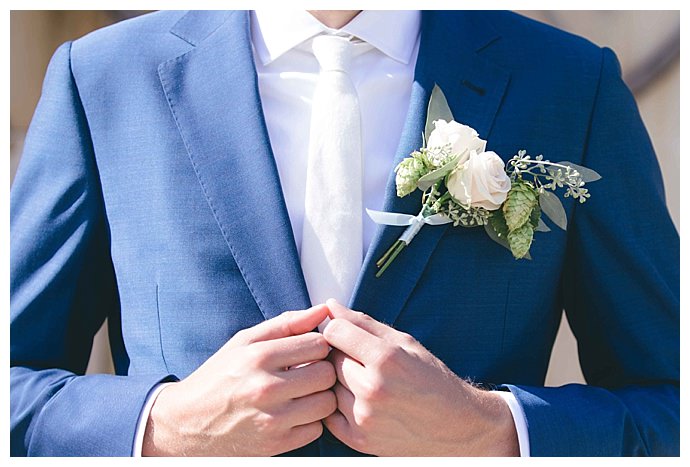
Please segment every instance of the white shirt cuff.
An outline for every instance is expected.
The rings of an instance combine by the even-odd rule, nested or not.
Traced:
[[[145,432],[150,412],[155,401],[160,392],[167,386],[175,383],[161,383],[153,388],[148,397],[141,412],[135,433],[133,452],[133,457],[142,457],[143,444]]]
[[[517,434],[520,453],[520,457],[530,457],[529,437],[526,420],[523,410],[513,394],[508,391],[492,391],[502,397],[507,404],[511,412],[515,425]],[[133,453],[133,457],[141,457],[143,448],[143,440],[150,412],[155,401],[160,392],[167,386],[175,383],[163,383],[153,388],[146,401],[141,412],[135,434]]]
[[[529,435],[527,425],[526,418],[523,410],[512,392],[508,391],[493,391],[502,397],[507,404],[511,412],[514,421],[517,434],[520,453],[520,457],[530,457]]]

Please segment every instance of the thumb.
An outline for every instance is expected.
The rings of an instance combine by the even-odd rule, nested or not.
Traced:
[[[250,344],[254,342],[265,341],[303,334],[311,331],[329,315],[329,309],[325,304],[320,304],[305,310],[289,311],[285,312],[278,316],[242,331],[244,344]]]

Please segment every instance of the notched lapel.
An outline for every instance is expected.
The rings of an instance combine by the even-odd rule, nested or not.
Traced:
[[[490,132],[509,80],[509,73],[484,59],[480,53],[498,40],[498,35],[484,19],[480,12],[424,12],[421,42],[408,114],[396,156],[386,188],[385,211],[416,214],[421,210],[421,197],[419,191],[400,199],[396,196],[394,166],[422,144],[421,135],[424,129],[428,101],[434,84],[438,84],[444,92],[456,121],[474,127],[491,148]],[[390,324],[394,323],[420,278],[424,274],[426,266],[442,236],[450,225],[440,226],[425,226],[380,278],[376,278],[376,262],[403,231],[402,227],[379,226],[366,257],[350,304],[351,308],[364,311],[380,321]]]
[[[278,175],[263,116],[251,48],[248,17],[246,12],[235,12],[218,20],[217,15],[209,22],[196,14],[183,18],[171,32],[196,47],[184,54],[159,65],[159,76],[172,113],[205,196],[227,244],[259,308],[267,319],[289,309],[304,309],[310,304]]]

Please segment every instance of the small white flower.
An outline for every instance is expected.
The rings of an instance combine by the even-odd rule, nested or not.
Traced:
[[[486,141],[479,138],[478,133],[472,128],[466,125],[461,124],[455,121],[447,122],[442,119],[433,121],[435,128],[428,137],[427,146],[431,153],[432,148],[442,148],[448,146],[450,147],[450,152],[455,155],[464,153],[463,157],[459,160],[458,164],[463,164],[469,159],[469,155],[472,150],[478,153],[484,152],[486,147]]]
[[[413,192],[417,188],[417,184],[419,180],[425,173],[424,163],[416,157],[409,157],[402,160],[395,169],[396,175],[396,181],[397,195],[401,197]]]
[[[450,161],[453,156],[450,150],[450,144],[442,147],[434,147],[428,148],[425,153],[426,161],[436,168],[440,168]]]
[[[467,161],[451,173],[447,181],[447,187],[452,197],[464,206],[479,207],[492,211],[500,208],[506,198],[507,194],[511,187],[511,181],[505,171],[502,159],[493,151],[479,153],[472,151]]]

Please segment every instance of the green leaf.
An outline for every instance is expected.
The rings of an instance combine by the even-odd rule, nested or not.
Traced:
[[[440,168],[426,174],[419,179],[417,183],[417,186],[420,190],[425,191],[435,183],[444,177],[452,171],[456,167],[457,163],[461,156],[462,155],[458,155],[454,157],[447,163]]]
[[[536,230],[538,226],[541,219],[541,210],[537,202],[534,206],[530,215],[529,221],[532,226],[532,228]]]
[[[562,161],[557,164],[568,166],[578,171],[582,179],[586,183],[593,182],[601,179],[602,177],[595,171],[586,167],[578,165],[568,161]]]
[[[559,198],[551,191],[545,190],[539,197],[539,204],[542,210],[549,218],[552,221],[559,227],[565,231],[567,228],[567,219],[565,210]]]
[[[489,222],[496,233],[502,237],[507,237],[509,230],[507,225],[502,210],[493,211],[489,219]]]
[[[425,128],[425,141],[428,141],[430,135],[434,128],[433,122],[436,120],[442,119],[448,122],[454,120],[453,116],[448,104],[445,96],[439,86],[435,84],[431,94],[428,106],[426,123]]]
[[[486,232],[491,239],[500,245],[504,247],[509,250],[511,250],[506,236],[499,236],[497,232],[494,229],[491,224],[485,224],[484,227]]]
[[[510,231],[516,230],[523,225],[528,222],[532,213],[534,207],[537,203],[538,194],[532,186],[525,182],[517,181],[512,185],[502,209],[505,217],[506,223]]]
[[[484,225],[485,230],[489,237],[494,241],[512,252],[512,250],[508,241],[508,235],[509,231],[504,218],[502,211],[498,210],[493,212],[489,220],[489,224]],[[523,258],[532,260],[528,251]]]
[[[521,259],[527,257],[533,238],[533,234],[534,232],[530,223],[526,223],[515,230],[511,231],[508,235],[508,241],[511,251],[516,259]]]
[[[540,216],[540,218],[538,222],[538,224],[535,228],[535,231],[542,232],[548,232],[552,230],[544,223]]]

